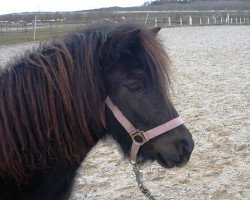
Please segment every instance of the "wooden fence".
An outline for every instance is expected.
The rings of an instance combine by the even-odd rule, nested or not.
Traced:
[[[49,29],[51,30],[59,28],[76,28],[89,25],[97,22],[104,21],[109,21],[118,22],[126,20],[131,22],[148,24],[154,26],[165,26],[169,27],[174,26],[193,26],[226,25],[250,25],[250,18],[248,15],[244,16],[237,16],[233,15],[231,16],[228,14],[225,16],[220,15],[216,16],[216,15],[200,17],[196,15],[175,16],[167,15],[163,17],[162,16],[158,17],[149,17],[149,12],[143,17],[121,17],[110,18],[100,17],[99,19],[91,20],[82,20],[80,19],[76,21],[57,21],[53,20],[44,22],[34,20],[33,22],[29,23],[19,22],[19,23],[4,21],[0,21],[0,33],[7,32],[26,32],[31,30],[35,31],[35,26],[37,30],[42,29]]]
[[[220,17],[220,18],[213,17],[199,18],[193,18],[190,14],[190,16],[185,18],[181,17],[180,16],[179,20],[174,19],[174,20],[169,17],[163,18],[165,19],[159,18],[155,18],[154,22],[149,22],[146,20],[145,19],[145,24],[153,24],[156,26],[170,26],[168,27],[175,26],[203,26],[208,25],[206,26],[213,25],[250,25],[250,18],[242,17],[244,18],[238,17],[231,17],[230,19],[229,15],[225,18]]]
[[[21,21],[17,23],[13,22],[4,21],[0,21],[0,44],[6,44],[20,42],[26,42],[40,40],[38,41],[54,38],[62,37],[68,33],[77,30],[81,29],[92,24],[97,23],[103,21],[110,21],[117,23],[127,21],[143,24],[147,24],[151,26],[171,27],[190,26],[205,26],[228,25],[236,25],[241,26],[246,25],[250,25],[250,11],[237,14],[239,13],[233,13],[229,14],[224,12],[218,13],[202,13],[198,12],[194,13],[185,12],[181,13],[163,13],[165,12],[158,13],[146,12],[142,13],[138,12],[130,13],[116,13],[116,15],[111,13],[95,13],[90,16],[84,16],[71,21],[57,20],[50,20],[44,21],[35,15],[32,22],[28,23]]]

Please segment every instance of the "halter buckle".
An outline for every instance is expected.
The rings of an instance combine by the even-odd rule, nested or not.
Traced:
[[[144,135],[144,131],[142,131],[138,129],[136,129],[136,132],[131,135],[131,137],[133,141],[133,142],[140,143],[138,144],[142,145],[147,141]]]

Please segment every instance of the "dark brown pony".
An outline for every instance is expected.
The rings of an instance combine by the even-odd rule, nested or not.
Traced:
[[[110,110],[105,107],[105,99],[109,96],[125,115],[134,125],[142,130],[147,130],[178,116],[168,96],[170,83],[169,72],[170,61],[163,47],[156,37],[159,28],[149,29],[141,25],[128,24],[104,25],[97,25],[70,35],[61,41],[54,41],[31,52],[9,65],[7,69],[2,71],[0,75],[0,199],[27,199],[34,200],[38,199],[45,200],[68,199],[71,191],[76,171],[90,150],[99,140],[110,134],[118,143],[126,156],[129,155],[130,147],[132,142],[130,137],[114,117]],[[194,146],[191,133],[182,125],[146,143],[140,148],[137,161],[143,163],[148,160],[156,160],[163,166],[167,168],[184,165],[188,161]]]

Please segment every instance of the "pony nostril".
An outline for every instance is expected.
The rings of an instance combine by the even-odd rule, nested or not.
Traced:
[[[192,150],[191,149],[189,142],[186,140],[182,140],[177,144],[178,154],[179,152],[180,161],[184,161],[189,158]]]
[[[189,146],[189,144],[187,140],[181,140],[181,143],[186,146]]]

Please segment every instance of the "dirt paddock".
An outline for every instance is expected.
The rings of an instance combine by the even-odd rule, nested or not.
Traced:
[[[249,110],[250,52],[250,26],[212,26],[210,27],[193,27],[171,28],[161,30],[160,36],[171,56],[173,63],[173,80],[174,90],[172,97],[177,109],[193,135],[196,145],[189,163],[184,168],[163,169],[155,162],[142,167],[144,182],[157,199],[178,199],[182,200],[189,199],[228,199],[232,200],[241,199],[250,199],[250,163]],[[131,165],[123,159],[116,145],[110,139],[101,142],[92,150],[79,170],[71,200],[124,200],[129,199],[142,200],[146,199],[140,192],[137,186]],[[4,65],[12,56],[21,52],[26,48],[30,48],[33,44],[0,46],[0,65]]]

